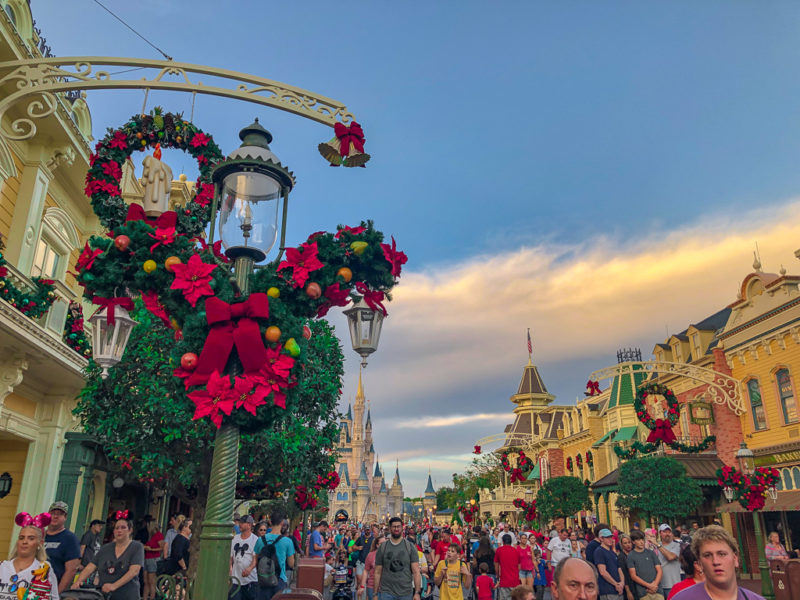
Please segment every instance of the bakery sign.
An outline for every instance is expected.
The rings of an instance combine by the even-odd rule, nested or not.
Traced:
[[[693,424],[702,425],[714,424],[714,418],[712,406],[709,402],[701,401],[694,401],[689,404],[690,419]]]
[[[793,451],[771,453],[766,455],[754,457],[755,466],[763,466],[796,462],[800,462],[800,450],[791,450]]]

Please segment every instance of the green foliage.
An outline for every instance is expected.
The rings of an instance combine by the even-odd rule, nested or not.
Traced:
[[[667,456],[652,456],[630,460],[622,464],[619,471],[618,495],[617,506],[628,510],[659,517],[660,520],[671,520],[687,516],[695,511],[704,500],[699,484],[693,479],[687,476],[685,468],[679,461]]]
[[[175,345],[174,332],[163,327],[157,318],[139,305],[133,316],[140,323],[132,334],[122,361],[109,371],[108,379],[102,379],[97,365],[90,366],[86,386],[79,398],[75,414],[81,418],[85,430],[100,441],[110,458],[127,477],[157,484],[168,488],[189,502],[203,502],[210,471],[215,428],[207,419],[193,421],[194,405],[187,397],[181,380],[174,377],[168,358]],[[241,441],[239,490],[243,497],[270,497],[296,485],[313,485],[317,477],[333,468],[336,456],[331,452],[337,435],[338,416],[336,409],[343,370],[341,348],[331,326],[325,320],[311,323],[312,336],[309,342],[308,360],[298,372],[296,395],[271,428],[243,435]]]
[[[70,301],[62,337],[63,341],[79,354],[90,359],[92,355],[91,345],[85,333],[83,312],[81,304],[76,301]]]
[[[561,476],[548,479],[539,490],[536,497],[536,504],[541,522],[548,522],[559,517],[567,517],[575,514],[582,510],[591,510],[591,504],[588,487],[582,482],[580,478],[568,476]]]
[[[8,271],[3,253],[5,246],[2,236],[0,236],[0,297],[27,316],[33,319],[37,319],[46,314],[56,297],[52,280],[36,277],[32,278],[36,288],[32,293],[18,289],[8,277]]]
[[[438,501],[441,490],[437,493],[437,505],[441,508],[456,508],[467,503],[471,499],[476,497],[481,489],[493,489],[499,485],[503,478],[503,471],[499,455],[488,453],[473,458],[471,463],[462,474],[453,473],[453,488],[445,488],[453,491],[442,496],[442,501]]]

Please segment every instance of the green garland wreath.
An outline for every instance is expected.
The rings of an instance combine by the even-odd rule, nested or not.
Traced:
[[[629,459],[633,458],[638,454],[649,454],[653,452],[658,448],[659,444],[635,441],[628,450],[618,446],[613,447],[616,455],[623,459]],[[707,450],[716,440],[716,436],[711,435],[704,438],[698,445],[688,445],[677,441],[670,444],[671,448],[682,453],[693,454]]]
[[[46,314],[56,298],[55,289],[52,280],[33,276],[32,280],[36,286],[34,292],[25,292],[17,288],[8,276],[7,263],[2,252],[6,247],[0,236],[0,297],[21,312],[32,319],[37,319]]]
[[[92,353],[91,345],[85,333],[84,326],[84,321],[82,308],[79,302],[71,301],[67,313],[63,335],[63,341],[79,354],[87,358],[91,357]]]

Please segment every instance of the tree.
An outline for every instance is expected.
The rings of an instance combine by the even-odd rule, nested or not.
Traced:
[[[443,486],[436,490],[436,505],[438,509],[454,508],[457,504],[455,487]]]
[[[562,476],[548,479],[539,490],[536,497],[537,509],[541,522],[547,522],[560,517],[567,517],[575,514],[582,510],[591,510],[591,504],[588,487],[578,477]]]
[[[647,515],[656,517],[660,520],[672,520],[684,517],[695,511],[703,501],[703,495],[699,485],[695,480],[687,476],[685,467],[676,459],[666,456],[647,456],[626,461],[620,466],[619,475],[617,506],[630,511],[638,511]]]
[[[443,498],[446,503],[440,505],[437,499],[437,506],[455,508],[466,503],[471,499],[476,497],[481,489],[493,489],[501,484],[503,477],[503,472],[499,455],[488,453],[474,458],[463,474],[453,473],[453,480],[452,494]]]

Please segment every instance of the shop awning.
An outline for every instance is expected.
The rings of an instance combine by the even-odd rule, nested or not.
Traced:
[[[540,478],[540,467],[538,462],[537,462],[529,475],[526,479],[528,481],[532,481],[539,480]]]
[[[613,436],[613,441],[616,442],[628,441],[636,438],[637,428],[636,426],[630,426],[628,427],[623,427],[618,430],[615,436]]]
[[[608,440],[610,436],[611,436],[618,430],[614,429],[608,432],[601,438],[596,442],[594,443],[592,447],[594,448],[598,447]]]
[[[767,495],[763,512],[797,511],[800,510],[800,490],[791,490],[787,491],[778,492],[777,499],[774,503]],[[741,506],[740,502],[737,501],[724,504],[719,507],[719,512],[749,512]]]

